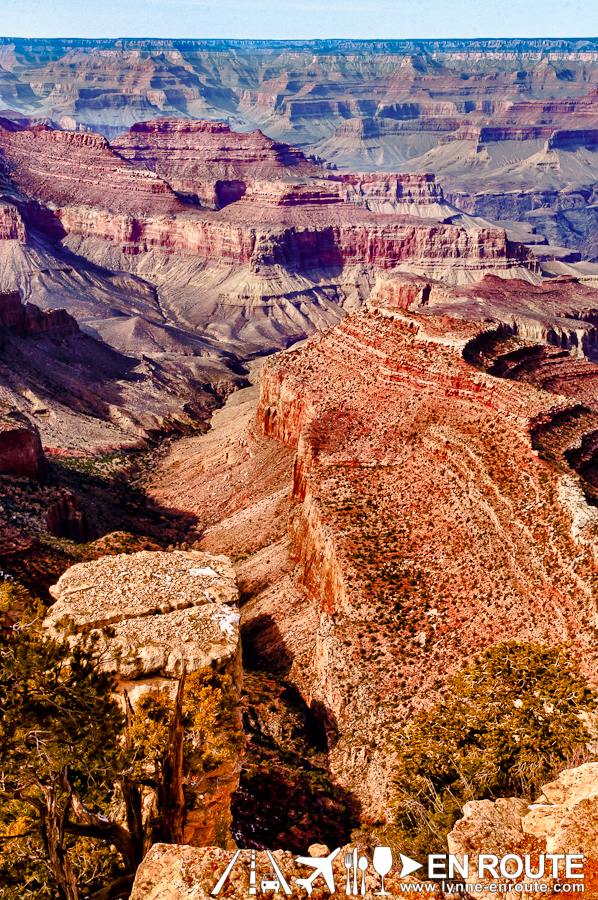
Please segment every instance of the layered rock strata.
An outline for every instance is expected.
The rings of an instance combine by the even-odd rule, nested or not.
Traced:
[[[277,356],[264,365],[257,419],[263,432],[296,449],[289,530],[300,575],[320,622],[307,669],[290,669],[328,729],[330,764],[342,783],[361,799],[365,819],[383,818],[392,790],[392,744],[402,716],[433,699],[444,678],[464,659],[499,639],[535,640],[550,644],[574,639],[588,676],[598,677],[593,633],[598,623],[596,556],[590,514],[581,539],[573,509],[562,492],[563,469],[539,458],[531,432],[578,407],[577,401],[493,376],[467,362],[467,349],[485,330],[498,333],[500,327],[406,312],[395,295],[377,293],[363,309],[303,348]],[[293,635],[286,635],[287,652],[293,655]],[[576,503],[581,507],[586,503],[580,490]]]
[[[566,356],[594,359],[598,337],[596,329],[598,302],[598,293],[595,288],[579,282],[576,278],[564,276],[535,284],[514,278],[509,284],[504,279],[489,275],[470,285],[448,285],[444,282],[407,275],[401,277],[391,276],[377,279],[371,297],[373,302],[377,301],[424,314],[442,315],[469,320],[490,321],[500,324],[505,332],[531,342],[536,341],[567,351]],[[556,378],[556,371],[551,368],[551,377]]]
[[[169,118],[138,125],[117,145],[111,146],[103,136],[9,123],[0,128],[0,153],[3,159],[6,196],[4,239],[0,254],[5,260],[5,282],[47,307],[52,294],[64,295],[68,311],[89,319],[86,326],[112,341],[113,328],[103,321],[134,312],[151,325],[201,332],[208,344],[200,353],[233,352],[239,356],[280,348],[340,319],[345,311],[365,299],[377,270],[408,270],[453,281],[471,281],[488,271],[535,280],[539,265],[532,253],[498,226],[465,218],[451,225],[455,209],[446,204],[432,175],[336,176],[291,147],[268,140],[260,133],[236,134],[223,124]],[[151,354],[153,342],[148,335],[144,349]],[[46,238],[55,242],[50,255]]]
[[[218,209],[240,198],[245,192],[248,184],[257,181],[322,176],[322,168],[306,158],[302,152],[286,144],[274,142],[258,131],[247,134],[233,133],[228,125],[218,122],[162,118],[147,122],[138,123],[132,126],[129,133],[112,142],[111,146],[121,156],[137,165],[141,164],[166,180],[176,192],[209,208]]]
[[[64,573],[50,592],[55,600],[45,619],[47,634],[60,637],[65,627],[71,628],[74,641],[77,634],[110,626],[110,632],[100,635],[103,668],[115,673],[120,691],[126,692],[133,706],[146,693],[166,692],[172,702],[183,670],[190,674],[207,668],[230,677],[235,692],[239,697],[242,680],[241,653],[239,634],[238,592],[234,571],[228,558],[195,551],[142,551],[128,555],[109,556],[73,566]],[[242,755],[238,751],[207,772],[189,772],[184,785],[189,800],[184,823],[185,842],[199,846],[214,844],[225,847],[232,846],[230,797],[238,785]]]
[[[596,214],[586,201],[596,186],[595,144],[598,125],[596,44],[555,41],[509,42],[330,42],[318,47],[316,65],[311,42],[282,47],[268,43],[190,43],[139,41],[124,47],[117,42],[79,45],[59,41],[50,49],[7,39],[2,51],[0,89],[6,108],[2,110],[5,131],[12,134],[25,127],[61,129],[80,141],[99,131],[113,142],[119,154],[164,177],[181,196],[217,208],[241,197],[249,179],[308,175],[322,165],[277,142],[290,141],[347,170],[433,171],[440,175],[459,208],[492,218],[524,218],[555,243],[596,258]]]
[[[132,166],[112,150],[107,140],[102,135],[54,130],[44,125],[28,128],[23,126],[3,127],[0,120],[0,154],[4,176],[25,195],[54,207],[74,204],[96,206],[114,212],[128,212],[133,208],[139,213],[165,214],[180,210],[180,204],[171,187],[153,172]]]

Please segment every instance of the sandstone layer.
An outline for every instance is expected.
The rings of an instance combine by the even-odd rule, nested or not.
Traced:
[[[183,669],[188,673],[208,669],[230,676],[234,690],[239,698],[242,681],[241,651],[239,633],[238,593],[235,574],[228,558],[195,551],[143,551],[127,555],[105,556],[91,562],[80,563],[67,570],[50,591],[55,600],[43,623],[49,635],[60,637],[66,627],[72,630],[71,642],[88,629],[99,631],[103,667],[117,676],[119,692],[126,692],[134,708],[142,694],[165,691],[173,702]],[[238,752],[204,772],[189,772],[185,782],[188,799],[184,825],[185,842],[197,846],[214,844],[224,847],[234,846],[230,832],[230,796],[238,786],[242,754]],[[101,630],[108,625],[112,628],[104,634]]]
[[[585,889],[591,896],[596,886],[596,862],[598,858],[598,763],[587,763],[577,767],[564,770],[555,781],[543,786],[541,796],[533,803],[515,798],[468,802],[463,809],[463,815],[448,836],[449,851],[461,859],[467,853],[470,861],[470,874],[466,881],[477,882],[477,856],[482,853],[504,854],[529,851],[530,837],[536,841],[535,850],[547,854],[583,854],[587,870]],[[539,880],[550,883],[552,870],[550,862]],[[561,860],[559,874],[564,881],[564,865]]]
[[[142,164],[166,180],[176,192],[209,208],[217,209],[239,199],[246,192],[247,184],[257,181],[274,181],[288,178],[317,177],[322,175],[322,168],[306,158],[302,152],[286,144],[273,142],[258,131],[248,134],[232,133],[229,126],[221,122],[157,119],[133,125],[128,134],[112,141],[111,147],[121,156],[137,164]]]

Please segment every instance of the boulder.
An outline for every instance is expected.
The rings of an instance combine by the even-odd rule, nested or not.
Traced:
[[[68,619],[77,632],[111,626],[111,637],[102,637],[105,653],[104,666],[116,673],[120,681],[152,678],[177,679],[185,666],[188,673],[209,666],[235,675],[235,682],[239,682],[238,592],[234,571],[228,558],[194,551],[142,551],[129,555],[109,556],[72,566],[49,591],[56,600],[46,619],[46,627],[51,633],[60,634],[62,621]]]
[[[524,842],[525,838],[521,825],[522,817],[526,814],[529,805],[526,801],[515,798],[507,798],[494,801],[489,800],[473,801],[466,803],[463,808],[463,818],[459,820],[448,836],[449,852],[460,857],[466,854],[471,855],[490,847],[494,849],[486,851],[497,854],[513,852],[513,847]]]
[[[475,881],[476,857],[483,853],[500,855],[529,852],[530,838],[541,853],[580,854],[595,861],[598,857],[598,763],[587,763],[578,767],[565,770],[552,782],[543,786],[541,795],[535,803],[512,798],[507,799],[472,801],[465,804],[462,816],[448,836],[449,852],[461,857],[468,853],[470,866],[470,881]]]
[[[598,763],[587,763],[575,768],[563,771],[554,782],[543,786],[542,794],[535,803],[530,806],[521,823],[523,834],[532,835],[546,842],[546,853],[584,853],[587,857],[598,858]]]
[[[103,667],[115,674],[120,692],[125,692],[134,708],[144,694],[166,691],[173,701],[184,667],[188,674],[207,668],[230,676],[238,700],[242,682],[241,647],[239,637],[238,592],[234,570],[228,557],[193,551],[141,551],[136,553],[108,556],[71,566],[50,590],[56,601],[47,614],[45,625],[48,634],[59,638],[66,633],[72,644],[90,630],[98,631]],[[241,747],[208,770],[188,773],[185,785],[187,808],[184,824],[184,841],[195,846],[214,845],[232,848],[230,797],[238,787],[243,751]],[[236,748],[241,727],[240,712],[234,722]]]

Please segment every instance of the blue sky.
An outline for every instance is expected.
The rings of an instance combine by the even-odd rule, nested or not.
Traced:
[[[477,37],[598,37],[598,0],[252,0],[96,0],[3,0],[0,28],[4,36],[113,38],[121,37],[301,39],[318,38],[343,38],[380,39]]]

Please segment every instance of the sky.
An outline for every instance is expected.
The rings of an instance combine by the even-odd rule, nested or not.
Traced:
[[[598,37],[598,0],[0,0],[0,32],[3,36],[104,38],[135,37],[206,39],[210,38],[297,39],[337,38],[376,39],[510,37]]]

